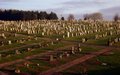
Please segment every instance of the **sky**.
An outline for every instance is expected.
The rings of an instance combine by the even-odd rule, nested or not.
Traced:
[[[106,19],[110,19],[116,14],[120,14],[120,0],[0,0],[0,8],[3,9],[11,9],[26,10],[32,10],[45,11],[50,12],[52,11],[57,13],[59,17],[60,16],[66,16],[66,17],[70,14],[74,14],[76,18],[81,18],[84,14],[88,13],[101,12],[104,16]]]

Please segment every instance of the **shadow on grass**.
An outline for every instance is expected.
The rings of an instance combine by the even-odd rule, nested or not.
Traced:
[[[119,75],[120,73],[120,66],[118,67],[109,69],[103,70],[105,69],[101,70],[97,70],[88,72],[88,75]]]
[[[98,70],[90,71],[86,74],[82,74],[79,72],[80,73],[70,72],[66,72],[56,73],[52,75],[119,75],[120,73],[120,65],[119,67],[108,69],[104,70],[106,69]]]
[[[55,73],[52,75],[83,75],[79,73],[65,72],[61,72],[59,73]]]
[[[89,71],[88,74],[82,74],[79,72],[80,73],[70,72],[62,72],[52,74],[54,75],[119,75],[120,73],[120,66],[115,68],[109,69],[103,70],[105,69],[99,70]],[[1,72],[5,72],[6,73],[7,71],[7,74],[12,75],[18,75],[20,74],[16,74],[12,71],[14,70],[10,70],[0,69]],[[30,74],[25,74],[28,75]]]

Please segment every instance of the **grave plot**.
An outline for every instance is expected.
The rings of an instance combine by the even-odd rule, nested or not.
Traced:
[[[35,47],[36,48],[41,48],[46,47],[53,44],[57,44],[57,41],[52,40],[54,41],[49,40],[48,43],[46,40],[39,38],[35,39],[37,38],[35,37],[36,38],[28,36],[21,37],[23,36],[20,36],[16,37],[8,37],[8,41],[7,40],[7,39],[4,40],[8,42],[8,44],[9,45],[2,46],[0,47],[1,51],[0,50],[1,55],[5,55],[4,54],[8,55],[8,53],[12,54],[11,53],[13,54],[14,53],[14,55],[16,50],[18,50],[18,53],[16,54],[19,54],[23,52],[24,51],[30,51],[35,49],[28,50],[27,48],[31,48],[33,44],[34,47],[33,48]],[[3,41],[2,39],[2,43],[5,43]],[[10,32],[9,35],[11,35]],[[13,52],[11,51],[15,51]],[[36,47],[35,46],[36,44]]]
[[[3,36],[7,38],[1,38],[0,41],[0,49],[2,49],[2,46],[4,50],[5,48],[5,46],[15,45],[17,45],[15,46],[20,45],[20,43],[17,43],[18,40],[23,38],[25,37],[14,37],[14,35],[12,34],[4,33],[0,33],[0,36],[3,37]],[[21,45],[22,45],[23,44],[21,44]],[[8,48],[9,48],[9,47],[8,46]]]
[[[20,63],[9,66],[6,67],[1,69],[1,71],[6,73],[7,74],[12,74],[16,75],[21,74],[19,75],[24,74],[26,74],[24,75],[29,74],[30,74],[34,75],[35,73],[34,74],[35,69],[30,69],[30,65],[31,65],[33,64],[26,61],[25,63],[21,64]],[[29,64],[29,65],[28,66],[28,64]],[[29,67],[29,68],[28,69],[28,67]]]
[[[36,38],[33,37],[29,37],[29,36],[20,36],[19,34],[18,36],[14,37],[14,34],[11,33],[4,34],[4,36],[8,37],[6,39],[0,39],[0,48],[1,50],[4,49],[4,50],[9,48],[10,49],[11,48],[19,47],[24,45],[27,45],[27,44],[38,43],[40,42],[45,41],[39,38],[36,40]],[[3,33],[2,34],[3,35]],[[16,35],[17,35],[17,34]]]
[[[52,59],[51,55],[49,58],[50,58],[49,60],[51,61]],[[46,57],[50,55],[44,56],[45,59]],[[37,59],[37,60],[42,60],[42,58],[41,59]],[[54,52],[55,54],[54,56],[56,55],[56,52]],[[18,53],[20,52],[17,51]],[[36,57],[39,58],[39,57]],[[64,52],[64,51],[63,51]],[[22,55],[23,56],[23,55]],[[14,58],[13,59],[14,59]],[[35,58],[36,59],[36,58]],[[34,59],[33,59],[34,60]],[[9,61],[9,60],[8,61]]]
[[[14,49],[9,50],[8,48],[8,50],[4,50],[0,52],[1,54],[1,58],[0,63],[2,63],[8,61],[13,61],[18,59],[22,59],[28,56],[36,55],[47,51],[54,50],[59,47],[66,46],[64,43],[59,43],[61,42],[58,43],[57,41],[53,41],[51,42],[45,42],[34,44],[29,45]]]
[[[47,64],[46,66],[47,62],[49,64],[51,62],[45,61],[41,61],[43,59],[38,59],[39,57],[36,58],[31,60],[30,59],[30,63],[31,63],[33,64],[29,64],[31,65],[31,68],[33,68],[37,67],[39,71],[38,65],[39,67],[40,65],[43,66],[41,70],[44,70],[45,67],[47,69]],[[40,63],[36,63],[33,61],[37,61]],[[42,65],[46,62],[45,66],[44,65]],[[49,66],[48,69],[50,69]],[[43,62],[43,64],[41,63]],[[54,65],[53,63],[52,65]],[[21,66],[20,68],[22,68]],[[46,57],[46,56],[45,55],[45,57]],[[33,62],[34,62],[35,63],[33,63]],[[23,67],[24,69],[24,66]],[[40,68],[41,68],[41,67],[40,66]],[[38,60],[39,60],[39,61],[38,61]]]
[[[25,63],[24,61],[24,63],[20,63],[14,67],[16,67],[19,68],[21,72],[25,72],[26,73],[27,72],[32,73],[30,72],[35,73],[40,72],[50,69],[54,67],[59,66],[66,63],[71,61],[75,59],[84,55],[85,54],[81,54],[81,52],[79,53],[77,52],[73,53],[72,51],[73,47],[72,46],[71,50],[63,50],[59,51],[51,52],[49,54],[41,56],[42,57],[37,57],[33,59],[31,59],[25,62],[30,62],[29,63],[25,65],[27,66],[21,65]],[[89,50],[93,50],[91,49],[93,48],[89,49]],[[69,55],[66,54],[69,53]],[[62,53],[62,58],[61,56]],[[26,69],[28,70],[23,70]]]
[[[117,47],[120,47],[120,34],[119,36],[111,40],[110,39],[110,44],[109,45]]]
[[[113,50],[112,52],[108,52],[106,55],[106,53],[102,55],[95,58],[89,60],[81,64],[77,65],[74,66],[60,73],[66,75],[70,74],[68,75],[76,74],[80,74],[95,75],[105,75],[109,74],[112,75],[120,73],[119,71],[120,71],[119,67],[120,63],[119,64],[120,60],[120,59],[116,59],[120,56],[120,51],[118,50]]]
[[[43,43],[33,44],[33,45],[28,45],[28,46],[25,46],[20,48],[17,48],[17,49],[12,49],[12,50],[10,50],[8,49],[8,50],[4,50],[0,52],[1,55],[1,60],[0,61],[3,62],[7,61],[8,57],[10,59],[10,62],[12,60],[23,58],[30,55],[34,55],[35,54],[41,53],[47,51],[47,50],[43,50],[48,47],[49,50],[49,46],[53,46],[51,45],[51,42],[48,43],[48,42],[45,43],[44,41]],[[56,42],[56,45],[53,45],[58,47]],[[49,44],[48,46],[47,44]],[[59,45],[60,46],[60,45]],[[62,46],[62,45],[61,46]],[[51,47],[52,48],[52,47]],[[9,61],[9,60],[8,61]]]

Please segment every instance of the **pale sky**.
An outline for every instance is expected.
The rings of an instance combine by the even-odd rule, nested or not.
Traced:
[[[33,10],[44,11],[51,12],[51,11],[55,12],[60,15],[62,15],[75,14],[76,16],[77,17],[82,15],[86,13],[101,12],[107,17],[110,17],[114,15],[112,14],[120,13],[120,0],[0,0],[0,8],[3,9],[12,9],[27,10]]]

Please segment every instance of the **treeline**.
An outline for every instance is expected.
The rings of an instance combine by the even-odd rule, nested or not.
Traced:
[[[15,10],[0,10],[0,20],[15,20],[13,21],[21,20],[37,20],[38,19],[43,20],[47,19],[45,20],[57,20],[58,19],[57,14],[53,12],[49,13],[48,13],[45,11],[37,12],[39,11],[29,11]]]

